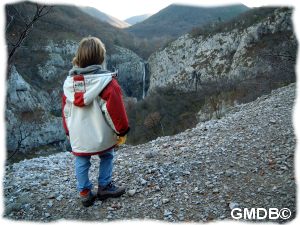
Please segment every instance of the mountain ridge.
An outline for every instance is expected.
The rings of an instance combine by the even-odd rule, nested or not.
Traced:
[[[151,16],[153,14],[143,14],[141,15],[133,16],[126,19],[124,21],[130,24],[130,25],[134,25],[143,21]]]
[[[113,26],[120,28],[125,28],[130,26],[130,24],[125,21],[121,20],[120,20],[97,9],[93,7],[80,7],[81,10],[86,13],[100,20],[108,23]]]
[[[201,26],[202,25],[214,22],[218,22],[218,20],[226,20],[233,17],[242,12],[248,10],[248,7],[241,5],[235,5],[220,7],[200,7],[185,5],[173,4],[161,10],[157,13],[151,16],[142,22],[125,29],[139,37],[144,38],[151,38],[165,36],[177,37],[184,33],[189,32],[192,28]]]

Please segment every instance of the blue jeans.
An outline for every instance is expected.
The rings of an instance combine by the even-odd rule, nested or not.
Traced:
[[[90,166],[91,166],[90,160],[91,156],[76,156],[75,163],[75,169],[77,181],[77,187],[78,191],[84,191],[82,190],[87,189],[91,190],[93,186],[89,179],[89,174],[88,176]],[[100,161],[99,172],[98,181],[98,185],[103,186],[105,186],[110,183],[112,179],[113,163],[114,154],[114,150],[113,149],[111,150],[106,152],[100,155],[99,154]]]

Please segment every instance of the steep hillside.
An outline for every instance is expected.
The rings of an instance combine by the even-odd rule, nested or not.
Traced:
[[[127,185],[127,194],[118,199],[109,199],[103,202],[98,201],[90,208],[83,208],[79,202],[74,171],[74,156],[70,153],[64,152],[46,157],[42,157],[23,161],[5,167],[4,187],[4,218],[17,220],[36,221],[52,221],[61,219],[106,221],[129,219],[150,219],[170,221],[195,222],[202,222],[232,219],[230,214],[232,207],[249,208],[288,208],[291,212],[291,217],[287,220],[280,219],[268,221],[279,223],[287,222],[295,218],[296,208],[296,191],[294,161],[296,139],[293,131],[292,116],[295,94],[295,83],[283,88],[275,90],[269,95],[260,97],[253,102],[235,107],[221,119],[208,121],[177,135],[161,137],[143,145],[122,147],[116,154],[114,176],[115,182]],[[96,186],[97,182],[99,157],[92,157],[92,164],[90,175],[92,181]],[[258,222],[266,222],[266,219]]]
[[[232,88],[236,85],[244,88],[248,86],[257,91],[264,90],[268,91],[281,85],[295,81],[295,74],[294,67],[296,60],[297,41],[293,32],[293,28],[291,19],[292,9],[284,8],[260,8],[248,12],[241,16],[217,27],[206,30],[201,28],[191,33],[182,36],[162,50],[151,55],[148,61],[151,75],[150,82],[150,90],[160,87],[171,86],[178,89],[189,91],[195,91],[216,88],[224,89],[224,87]]]
[[[121,30],[90,16],[73,6],[55,5],[49,14],[48,14],[35,24],[29,36],[15,54],[8,71],[10,77],[7,81],[8,90],[6,102],[7,140],[7,147],[10,153],[15,150],[18,146],[22,146],[22,151],[39,146],[49,144],[61,144],[65,140],[65,136],[62,131],[61,122],[61,104],[62,84],[69,70],[72,66],[71,62],[77,49],[79,40],[84,37],[90,35],[96,36],[101,38],[105,44],[107,49],[107,67],[111,70],[113,66],[119,69],[120,83],[124,90],[124,94],[132,93],[133,97],[141,98],[142,94],[142,90],[141,83],[143,75],[143,71],[142,58],[127,48],[131,48],[134,41],[131,35]],[[6,9],[12,16],[16,12],[15,8],[25,16],[31,17],[35,8],[34,3],[26,2],[11,5],[7,5]],[[17,38],[18,31],[24,26],[24,22],[17,14],[6,33],[7,43]],[[131,86],[128,85],[125,77],[132,81]],[[9,14],[5,15],[9,18]]]
[[[115,46],[119,46],[129,48],[133,41],[132,36],[120,29],[114,27],[105,22],[102,22],[90,16],[83,12],[78,8],[73,6],[55,5],[51,12],[35,24],[34,28],[24,43],[22,48],[18,49],[13,62],[19,72],[24,78],[28,82],[33,85],[47,90],[51,90],[53,86],[57,86],[57,82],[61,83],[66,74],[66,71],[70,69],[72,57],[74,56],[78,43],[82,38],[90,35],[98,37],[104,42],[109,56],[117,52]],[[12,40],[22,25],[22,21],[16,20],[10,27],[6,34],[7,40]],[[18,10],[23,12],[24,15],[31,16],[31,12],[34,8],[33,3],[19,3],[14,5]],[[51,78],[44,72],[53,74],[55,79],[53,84],[49,85],[48,79]],[[50,68],[39,69],[46,65],[53,66]],[[28,65],[35,65],[29,67]]]
[[[131,24],[125,21],[120,20],[112,16],[106,14],[100,11],[95,8],[91,7],[81,7],[80,9],[91,16],[92,16],[100,20],[101,21],[106,22],[113,26],[120,28],[125,28],[129,26]]]
[[[28,47],[39,45],[44,45],[48,44],[48,40],[51,40],[55,42],[63,40],[69,40],[78,41],[83,37],[90,35],[100,37],[106,45],[108,53],[112,53],[114,49],[114,45],[117,44],[124,47],[129,47],[132,43],[133,36],[125,32],[121,29],[114,27],[107,23],[93,17],[85,13],[77,7],[69,5],[54,5],[50,13],[44,17],[37,23],[24,44]],[[31,16],[34,9],[34,3],[26,2],[10,5],[23,12],[24,16]],[[17,18],[10,27],[6,34],[8,38],[12,39],[15,31],[16,31],[24,24]],[[7,4],[7,8],[11,7]]]
[[[162,36],[171,37],[177,37],[189,31],[193,28],[210,23],[216,23],[227,20],[249,9],[243,5],[236,5],[220,7],[199,7],[180,5],[173,4],[163,9],[142,22],[128,28],[126,30],[134,34],[139,37],[151,39],[149,38],[161,38]]]
[[[135,16],[125,19],[127,20],[124,21],[131,25],[134,25],[143,21],[151,16],[151,14],[145,14],[141,15]]]

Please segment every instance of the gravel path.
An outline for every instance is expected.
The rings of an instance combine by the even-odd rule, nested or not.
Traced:
[[[295,96],[295,83],[273,91],[271,95],[259,97],[256,101],[235,107],[221,119],[208,121],[174,136],[161,137],[146,144],[135,146],[124,146],[116,154],[114,176],[116,183],[127,185],[127,193],[120,198],[103,201],[97,201],[94,206],[87,209],[81,206],[76,191],[76,182],[73,168],[74,162],[74,156],[68,152],[22,161],[6,167],[4,182],[5,207],[4,218],[18,220],[51,221],[60,219],[93,220],[107,221],[122,219],[154,219],[170,221],[205,221],[231,219],[231,208],[289,208],[292,213],[291,219],[295,217],[296,205],[295,194],[296,190],[294,168],[295,138],[292,121],[292,112]],[[91,179],[96,184],[98,157],[92,157]],[[274,222],[286,222],[290,220],[279,220]]]

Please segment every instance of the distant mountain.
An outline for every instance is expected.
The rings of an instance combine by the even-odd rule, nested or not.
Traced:
[[[139,15],[131,17],[125,20],[125,22],[126,22],[131,25],[134,25],[143,21],[151,16],[153,14],[142,14],[144,15]]]
[[[118,19],[114,17],[104,13],[100,11],[95,8],[91,7],[81,7],[80,9],[86,13],[100,20],[108,23],[113,26],[120,28],[125,28],[130,26],[131,24],[128,23]]]
[[[129,45],[133,45],[132,41],[133,35],[129,34],[122,29],[113,26],[106,22],[100,21],[94,17],[84,12],[78,7],[66,5],[54,5],[50,13],[35,24],[34,28],[23,44],[29,48],[39,45],[42,46],[47,44],[51,39],[54,43],[71,40],[77,42],[82,38],[90,35],[98,37],[104,42],[109,54],[111,54],[116,44],[130,49]],[[26,2],[13,5],[25,15],[31,16],[34,5]],[[15,19],[16,24],[9,30],[6,33],[7,38],[14,38],[14,33],[18,32],[17,28],[22,26],[22,20]],[[18,50],[23,52],[23,48]]]
[[[190,31],[192,28],[201,26],[210,23],[214,23],[223,22],[236,16],[239,14],[248,10],[248,7],[242,4],[219,7],[201,7],[172,4],[158,12],[142,22],[125,29],[139,37],[144,38],[163,37],[161,36],[177,37],[185,33]]]

